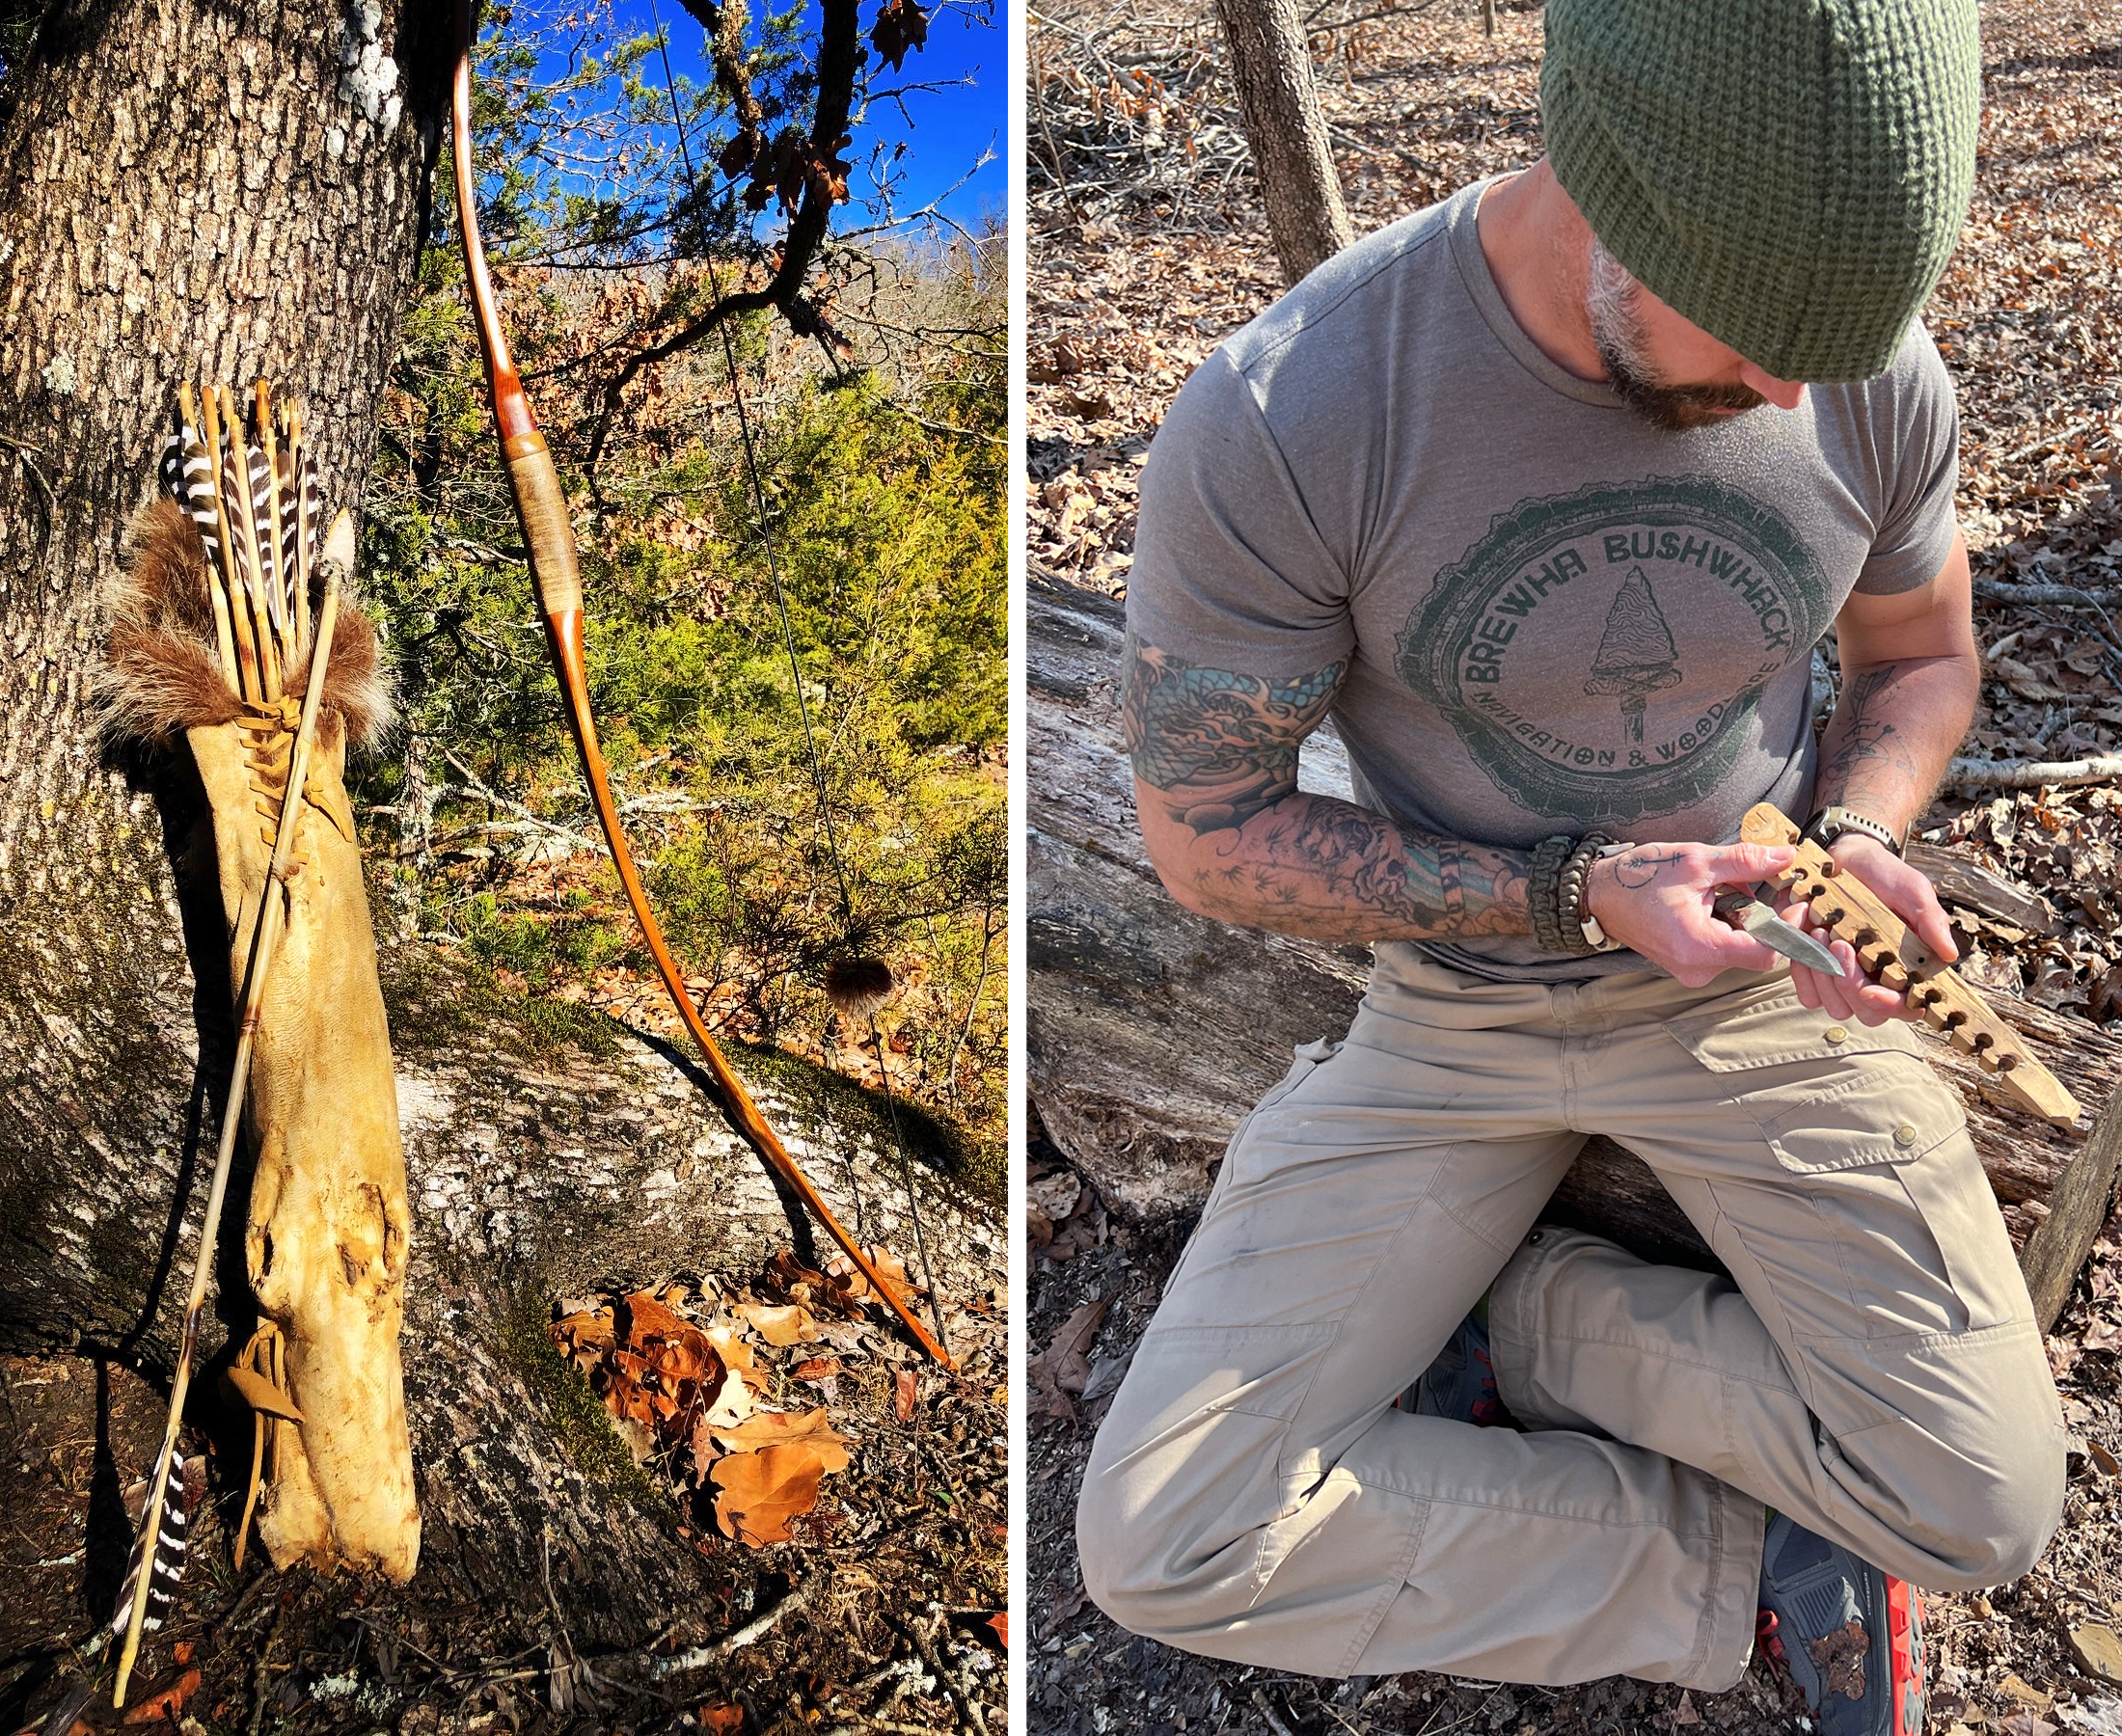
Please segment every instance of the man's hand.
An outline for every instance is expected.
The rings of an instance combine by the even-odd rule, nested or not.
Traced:
[[[1836,839],[1829,850],[1840,873],[1852,875],[1873,892],[1937,954],[1948,963],[1958,957],[1948,921],[1928,880],[1875,840],[1854,832]],[[1810,919],[1809,907],[1802,901],[1785,901],[1779,913],[1826,942],[1845,968],[1839,979],[1793,963],[1792,981],[1802,1006],[1825,1010],[1831,1017],[1875,1026],[1894,1017],[1913,1019],[1920,1017],[1902,994],[1864,978],[1857,963],[1854,948]]]
[[[1582,904],[1612,938],[1631,946],[1686,987],[1700,988],[1728,969],[1767,970],[1782,961],[1780,955],[1716,915],[1711,909],[1720,887],[1746,887],[1787,870],[1796,855],[1791,846],[1679,844],[1642,844],[1592,863]]]

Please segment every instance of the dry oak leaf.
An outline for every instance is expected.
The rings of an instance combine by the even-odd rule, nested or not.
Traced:
[[[551,1324],[549,1334],[556,1345],[585,1374],[593,1372],[604,1361],[615,1343],[613,1316],[608,1303],[567,1314]]]
[[[738,1371],[730,1370],[724,1376],[720,1387],[715,1392],[702,1420],[711,1426],[728,1426],[739,1423],[751,1414],[755,1407],[750,1389]]]
[[[126,1710],[121,1722],[127,1726],[176,1721],[190,1697],[201,1686],[202,1670],[195,1667],[186,1669],[171,1687],[137,1702]]]
[[[703,1330],[714,1350],[726,1368],[743,1376],[754,1387],[763,1385],[765,1377],[758,1368],[753,1348],[743,1336],[741,1327],[723,1319],[718,1319]]]
[[[697,1717],[702,1728],[717,1736],[732,1736],[743,1727],[746,1715],[742,1707],[731,1703],[721,1702],[705,1704],[698,1709]]]
[[[710,1475],[718,1487],[715,1508],[718,1525],[724,1535],[754,1548],[789,1540],[789,1522],[815,1509],[825,1466],[811,1448],[798,1444],[725,1456],[716,1462]]]
[[[801,1412],[758,1411],[738,1424],[714,1426],[713,1435],[727,1451],[738,1453],[799,1442],[808,1442],[824,1456],[834,1461],[827,1468],[837,1471],[847,1464],[846,1440],[831,1428],[826,1409],[822,1407]]]
[[[769,1263],[761,1285],[775,1301],[804,1306],[817,1315],[859,1319],[867,1316],[860,1299],[869,1288],[850,1262],[842,1261],[844,1271],[830,1275],[805,1266],[788,1250],[779,1251]]]
[[[733,1451],[714,1463],[710,1476],[718,1488],[715,1508],[718,1525],[724,1534],[752,1548],[789,1540],[789,1522],[815,1508],[823,1475],[847,1467],[846,1442],[831,1429],[822,1409],[804,1413],[760,1413],[739,1428],[714,1431],[717,1439]]]
[[[889,64],[896,73],[909,48],[923,46],[927,38],[928,19],[917,0],[886,0],[879,10],[871,35],[871,43],[881,59]]]
[[[1853,1616],[1843,1627],[1832,1631],[1808,1644],[1809,1655],[1821,1671],[1826,1695],[1839,1694],[1852,1700],[1863,1699],[1865,1692],[1864,1666],[1869,1642],[1864,1624]]]
[[[908,1422],[911,1416],[917,1399],[917,1381],[912,1370],[902,1368],[895,1371],[895,1416],[901,1424]]]
[[[911,1310],[915,1300],[926,1293],[924,1288],[912,1282],[907,1273],[903,1261],[881,1246],[872,1246],[865,1251],[873,1266],[901,1304]],[[871,1293],[871,1286],[844,1253],[828,1263],[827,1274],[849,1284],[851,1296],[867,1298]]]
[[[1088,1348],[1107,1312],[1108,1303],[1102,1300],[1083,1304],[1076,1309],[1049,1342],[1044,1359],[1055,1384],[1063,1392],[1080,1394],[1088,1383],[1091,1371],[1087,1356]]]
[[[802,1343],[816,1342],[821,1336],[809,1312],[797,1304],[775,1306],[751,1302],[737,1304],[734,1312],[750,1323],[770,1345],[780,1347]]]

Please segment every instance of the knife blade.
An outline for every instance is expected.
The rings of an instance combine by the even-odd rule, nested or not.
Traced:
[[[1767,904],[1743,892],[1731,891],[1719,896],[1712,907],[1718,914],[1737,918],[1737,926],[1769,948],[1795,962],[1839,979],[1845,973],[1828,946],[1777,914]]]

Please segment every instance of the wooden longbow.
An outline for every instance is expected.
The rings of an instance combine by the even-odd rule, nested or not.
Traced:
[[[558,473],[510,356],[477,227],[471,130],[472,0],[457,0],[458,50],[452,95],[452,133],[456,198],[469,284],[503,455],[567,714],[604,835],[633,912],[675,1009],[702,1053],[724,1111],[763,1159],[794,1191],[924,1350],[946,1369],[953,1361],[835,1217],[793,1159],[723,1055],[697,1013],[647,900],[619,821],[590,708],[584,661],[584,604],[577,547]]]

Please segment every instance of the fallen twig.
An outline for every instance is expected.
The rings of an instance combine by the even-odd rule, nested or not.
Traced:
[[[1251,1695],[1251,1701],[1259,1711],[1273,1736],[1295,1736],[1292,1726],[1275,1709],[1265,1688],[1255,1688]]]
[[[1942,782],[1964,787],[2025,789],[2052,785],[2079,784],[2122,779],[2122,755],[2109,755],[2064,762],[1995,761],[1954,758]]]
[[[1977,579],[1972,585],[1974,596],[1981,601],[2021,604],[2034,606],[2076,605],[2103,607],[2116,600],[2113,592],[2104,593],[2080,587],[2053,584],[2027,584]]]
[[[657,1679],[708,1667],[762,1638],[787,1615],[807,1606],[816,1593],[821,1581],[815,1577],[781,1599],[771,1610],[741,1628],[715,1641],[654,1660],[650,1673]]]
[[[957,1707],[961,1716],[979,1736],[988,1736],[988,1730],[981,1707],[969,1684],[946,1665],[947,1645],[942,1642],[942,1632],[947,1626],[947,1618],[938,1612],[935,1620],[939,1634],[933,1640],[917,1619],[909,1619],[907,1626],[923,1660],[944,1687]]]

